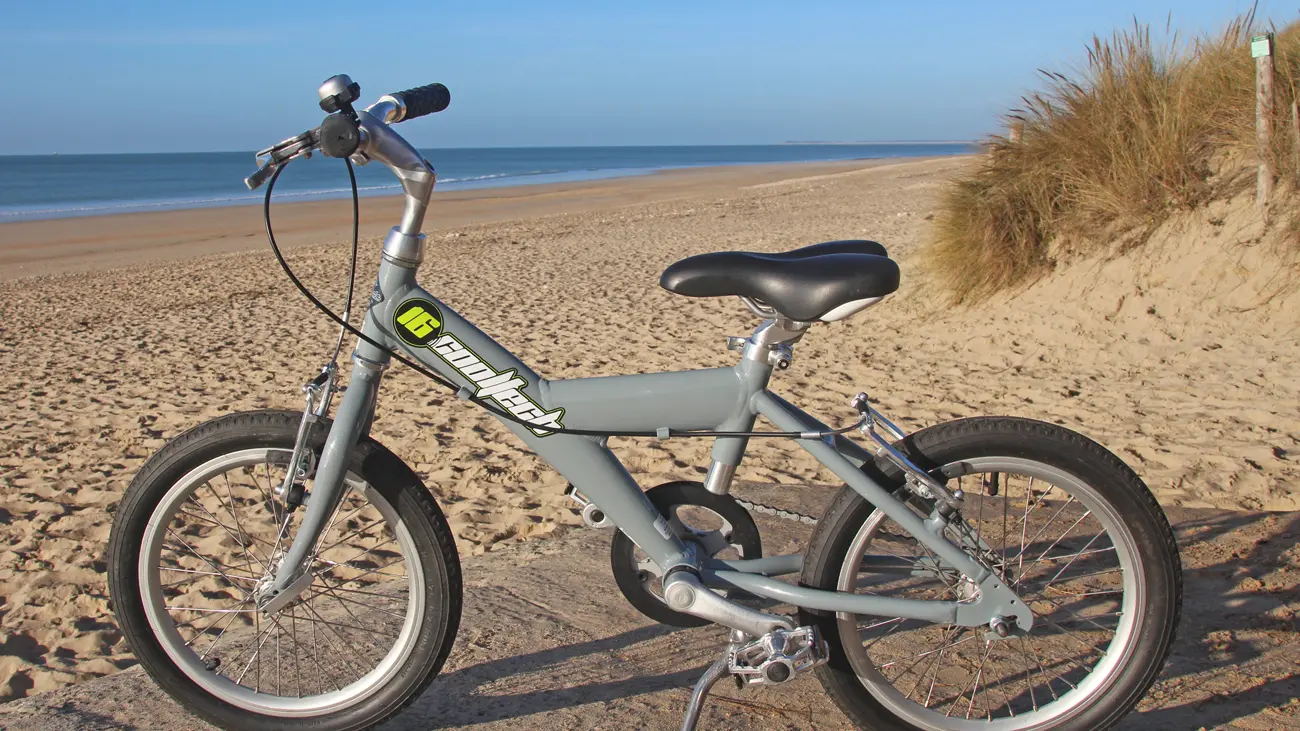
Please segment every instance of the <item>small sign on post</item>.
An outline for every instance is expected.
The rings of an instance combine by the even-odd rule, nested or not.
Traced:
[[[1274,69],[1272,53],[1273,36],[1271,33],[1252,37],[1251,50],[1256,66],[1257,112],[1256,116],[1257,138],[1257,156],[1259,160],[1259,167],[1257,181],[1257,203],[1263,212],[1267,223],[1267,203],[1272,194],[1276,173],[1272,152],[1272,130],[1275,111],[1274,100]]]
[[[1272,55],[1271,48],[1271,33],[1266,35],[1256,36],[1252,37],[1251,46],[1252,58],[1258,58]]]

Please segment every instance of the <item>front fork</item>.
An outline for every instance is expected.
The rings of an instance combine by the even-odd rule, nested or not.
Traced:
[[[320,534],[337,508],[344,494],[344,482],[353,449],[370,428],[383,371],[388,367],[391,355],[361,340],[354,352],[352,373],[316,467],[312,492],[305,502],[306,512],[287,551],[273,566],[274,576],[259,589],[256,599],[259,610],[268,615],[276,613],[294,601],[313,582],[314,574],[309,570]],[[298,458],[291,463],[285,485],[278,491],[290,496],[313,418],[311,403],[294,450]],[[368,317],[361,331],[376,340],[383,336],[375,332]],[[287,530],[287,520],[281,531]]]

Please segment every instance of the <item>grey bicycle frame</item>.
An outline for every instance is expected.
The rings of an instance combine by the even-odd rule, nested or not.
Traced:
[[[417,284],[415,274],[423,258],[424,236],[419,233],[434,178],[431,166],[385,122],[402,116],[390,97],[360,114],[363,142],[358,162],[379,161],[396,171],[406,194],[406,211],[388,236],[362,332],[374,341],[406,354],[458,385],[462,396],[485,398],[536,426],[528,427],[498,417],[500,422],[593,503],[665,572],[681,566],[697,572],[708,587],[737,587],[765,598],[810,609],[979,626],[999,616],[1020,616],[1022,628],[1031,624],[1025,607],[999,577],[943,536],[944,521],[936,513],[924,519],[860,469],[873,455],[845,437],[797,439],[799,445],[931,551],[940,565],[960,572],[979,588],[978,599],[968,602],[913,600],[812,589],[770,578],[798,570],[799,556],[725,561],[699,560],[670,527],[602,438],[552,433],[555,427],[596,431],[698,430],[751,431],[759,414],[785,432],[825,431],[828,427],[767,389],[773,370],[767,356],[776,346],[770,333],[792,326],[786,321],[768,320],[746,342],[744,355],[734,367],[547,381],[488,335]],[[272,589],[281,606],[310,582],[306,567],[319,534],[341,498],[348,454],[369,429],[382,376],[391,359],[388,352],[362,340],[354,350],[352,375],[317,463],[312,491],[296,537],[277,570]],[[748,446],[746,437],[716,438],[709,488],[724,493]],[[863,566],[886,574],[912,570],[881,558]]]

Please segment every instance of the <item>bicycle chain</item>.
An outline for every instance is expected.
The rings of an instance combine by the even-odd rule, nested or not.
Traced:
[[[811,516],[749,501],[739,498],[733,497],[738,505],[748,510],[762,514],[771,515],[779,518],[807,524],[814,525],[818,522],[818,518]]]
[[[733,496],[734,501],[747,510],[762,514],[771,515],[783,519],[813,525],[818,524],[819,518],[758,503]],[[906,541],[915,541],[916,539],[906,534],[882,529],[878,531],[878,535],[890,537]]]

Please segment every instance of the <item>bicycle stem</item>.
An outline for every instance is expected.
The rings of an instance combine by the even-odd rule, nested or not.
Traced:
[[[436,182],[436,173],[432,167],[415,148],[380,119],[367,110],[359,113],[358,118],[362,138],[360,149],[350,157],[355,164],[363,165],[372,160],[377,160],[390,168],[400,181],[404,192],[405,204],[400,223],[396,230],[406,237],[419,237],[430,197]],[[386,102],[381,102],[370,109],[383,115]]]

